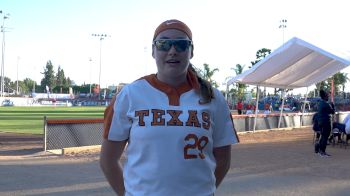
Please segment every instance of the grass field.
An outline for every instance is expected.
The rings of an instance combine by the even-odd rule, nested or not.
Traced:
[[[44,106],[46,107],[0,107],[0,132],[30,133],[31,134],[43,134],[43,120],[45,115],[50,119],[65,119],[88,118],[103,118],[103,114],[105,107],[50,107]]]

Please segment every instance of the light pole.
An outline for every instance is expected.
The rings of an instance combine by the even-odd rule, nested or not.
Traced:
[[[105,34],[92,34],[92,36],[97,37],[99,37],[100,41],[100,60],[99,75],[99,94],[98,92],[99,100],[101,99],[100,93],[101,95],[101,76],[102,60],[102,40],[108,36],[109,38],[109,35]]]
[[[93,59],[89,58],[90,65],[89,68],[90,66],[89,75],[89,81],[90,79],[89,84],[90,82],[89,89],[89,97],[91,97],[91,74],[92,60]]]
[[[280,128],[280,127],[282,116],[283,111],[284,107],[285,97],[284,99],[285,93],[285,89],[283,89],[283,93],[282,91],[281,96],[282,100],[281,107],[280,115],[278,123],[278,128]],[[287,26],[287,21],[286,19],[282,19],[281,21],[280,19],[280,23],[279,28],[282,28],[283,39],[283,43],[282,46],[284,49],[284,31]]]
[[[285,19],[284,19],[280,20],[280,22],[279,28],[283,29],[282,30],[283,38],[283,45],[281,46],[284,46],[284,31],[287,26],[287,20]]]
[[[19,92],[18,81],[18,67],[20,58],[18,55],[17,60],[17,75],[16,88],[16,93],[18,96]]]
[[[6,14],[4,14],[3,19],[3,23],[1,27],[1,31],[3,35],[2,46],[2,54],[1,71],[1,83],[0,87],[1,94],[0,96],[3,97],[4,97],[5,84],[3,83],[5,82],[4,79],[5,76],[4,71],[4,62],[5,46],[5,20],[8,19],[10,14],[8,13]],[[1,9],[0,12],[1,15],[3,13]]]

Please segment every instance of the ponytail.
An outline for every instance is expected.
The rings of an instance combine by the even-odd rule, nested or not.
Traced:
[[[199,93],[201,98],[200,97],[199,103],[202,104],[206,104],[211,102],[211,101],[214,97],[213,88],[211,84],[211,83],[199,76],[197,72],[191,63],[190,62],[189,69],[188,67],[190,74],[192,71],[192,73],[196,78],[198,82],[199,87],[197,88],[196,89],[198,93]]]

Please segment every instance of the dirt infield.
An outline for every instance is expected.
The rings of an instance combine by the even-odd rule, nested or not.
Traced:
[[[233,146],[231,168],[225,179],[217,191],[216,195],[346,195],[350,195],[350,170],[348,166],[350,162],[350,146],[346,149],[337,145],[328,147],[327,151],[333,156],[329,158],[320,157],[313,152],[312,139],[312,132],[309,127],[300,129],[285,130],[240,134],[241,143]],[[9,134],[0,132],[0,195],[114,195],[104,178],[98,166],[98,152],[87,151],[78,154],[74,153],[62,156],[42,152],[43,145],[41,136]]]

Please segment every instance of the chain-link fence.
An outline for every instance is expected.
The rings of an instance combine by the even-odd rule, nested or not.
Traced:
[[[69,147],[75,147],[95,145],[102,145],[103,125],[103,119],[48,119],[44,116],[44,150],[62,149]]]

